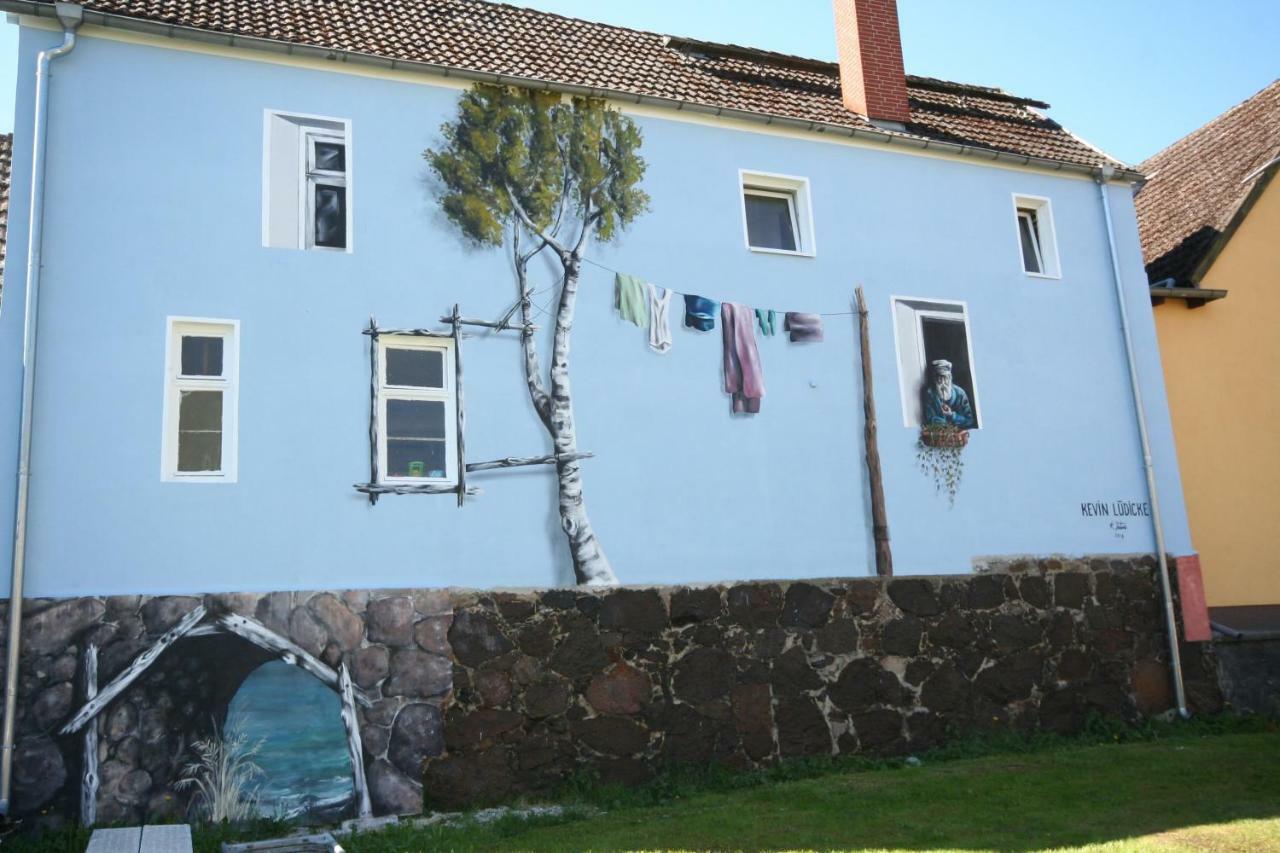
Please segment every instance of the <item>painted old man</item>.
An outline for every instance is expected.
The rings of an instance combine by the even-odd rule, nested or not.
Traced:
[[[961,388],[953,383],[951,362],[944,360],[936,360],[931,363],[932,382],[927,384],[923,395],[924,413],[924,422],[929,425],[949,425],[962,429],[976,428],[976,423],[968,394]]]

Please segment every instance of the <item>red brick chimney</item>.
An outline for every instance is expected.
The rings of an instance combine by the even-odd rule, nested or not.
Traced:
[[[842,94],[845,108],[874,120],[907,123],[910,119],[896,0],[834,0],[835,21]]]

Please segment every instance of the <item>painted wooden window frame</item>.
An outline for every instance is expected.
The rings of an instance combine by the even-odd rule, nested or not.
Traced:
[[[166,336],[161,474],[162,481],[167,482],[232,484],[238,481],[238,413],[240,324],[238,320],[169,316],[166,321]],[[212,472],[183,472],[178,470],[180,401],[182,391],[203,391],[217,390],[222,392],[221,470]],[[223,363],[221,377],[186,376],[181,373],[181,349],[183,336],[218,337],[223,338]]]
[[[266,108],[264,115],[262,200],[262,245],[267,248],[281,248],[325,252],[352,253],[354,249],[354,195],[352,122],[346,119]],[[315,185],[343,186],[345,196],[344,247],[315,245]],[[313,170],[313,145],[316,140],[341,143],[344,148],[344,171]],[[280,224],[278,207],[287,209],[285,218],[292,222],[292,229]],[[289,194],[276,188],[283,180],[297,184]],[[291,128],[286,134],[290,140],[274,139],[280,126]]]
[[[377,426],[376,443],[378,467],[378,485],[399,486],[426,485],[456,486],[458,482],[458,468],[456,354],[455,343],[450,337],[423,337],[407,335],[379,334],[377,338],[378,367],[377,380]],[[446,456],[445,477],[393,477],[389,475],[387,448],[388,429],[387,404],[389,400],[438,401],[445,403],[445,444]],[[387,383],[387,349],[439,350],[444,356],[442,388],[436,389],[414,386],[394,386]]]
[[[749,251],[756,253],[815,258],[817,248],[812,207],[810,181],[805,177],[739,169],[738,194],[742,220],[744,244]],[[754,246],[751,241],[747,210],[747,197],[751,195],[779,198],[785,198],[788,202],[797,249],[791,250]]]
[[[893,319],[895,350],[904,427],[915,429],[921,428],[923,419],[914,406],[921,391],[919,384],[927,374],[924,342],[923,321],[928,318],[964,323],[966,351],[972,388],[965,389],[969,396],[977,426],[971,429],[982,429],[985,424],[980,408],[977,372],[973,352],[973,338],[967,302],[937,298],[895,295],[890,297],[890,315]],[[911,312],[911,340],[904,342],[899,317],[899,307]],[[952,310],[940,309],[930,306],[947,306]],[[908,355],[913,359],[913,365],[908,365]]]
[[[1021,272],[1028,277],[1056,280],[1061,279],[1061,267],[1051,200],[1047,197],[1013,193],[1014,231]],[[1021,222],[1029,214],[1032,218],[1032,233],[1040,269],[1037,273],[1028,269],[1026,253],[1023,247]]]

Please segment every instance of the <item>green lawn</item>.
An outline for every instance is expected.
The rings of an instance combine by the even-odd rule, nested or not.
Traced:
[[[734,791],[705,793],[653,806],[622,808],[597,816],[554,824],[418,831],[401,828],[348,839],[343,846],[353,853],[439,849],[582,850],[741,849],[1044,850],[1048,849],[1145,850],[1280,851],[1280,734],[1264,733],[1212,736],[1151,743],[1066,747],[1040,752],[926,764],[922,767],[849,772]]]

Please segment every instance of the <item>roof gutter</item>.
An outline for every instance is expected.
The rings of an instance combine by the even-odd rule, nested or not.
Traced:
[[[501,85],[506,85],[664,108],[767,125],[974,158],[991,162],[1071,174],[1099,179],[1106,169],[1106,179],[1134,183],[1145,179],[1141,172],[1102,165],[1084,165],[920,137],[910,134],[855,127],[716,106],[672,98],[449,66],[251,36],[235,35],[181,25],[168,24],[95,11],[85,11],[85,21],[89,24],[136,33],[188,40],[194,42],[394,70],[401,70]],[[0,0],[0,10],[38,17],[51,17],[51,5],[30,0]]]
[[[72,52],[76,44],[76,31],[82,21],[83,10],[79,4],[59,2],[51,9],[63,29],[63,42],[56,47],[43,50],[37,56],[35,85],[30,194],[24,323],[23,368],[19,452],[12,569],[8,623],[2,744],[0,748],[0,817],[8,817],[11,805],[12,767],[15,738],[15,719],[19,670],[25,563],[38,314],[41,268],[48,91],[51,61]]]

